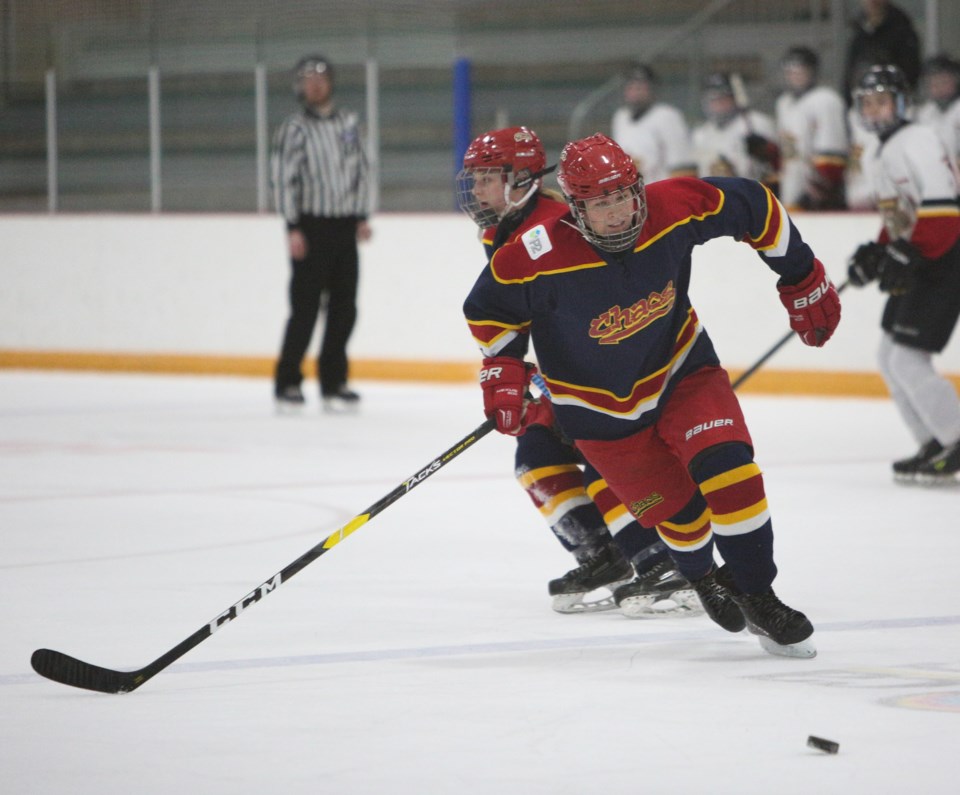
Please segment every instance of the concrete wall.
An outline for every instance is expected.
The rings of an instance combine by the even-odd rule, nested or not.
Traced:
[[[174,216],[90,216],[6,216],[0,220],[0,363],[11,367],[44,360],[39,354],[67,354],[56,361],[107,360],[112,356],[136,355],[147,370],[156,355],[256,361],[262,373],[276,353],[285,319],[288,270],[281,221],[270,215]],[[365,362],[396,362],[401,376],[404,362],[460,363],[465,373],[475,365],[476,353],[461,316],[460,306],[484,260],[474,226],[464,216],[453,214],[385,214],[373,218],[374,240],[362,247],[360,318],[350,349],[357,375],[377,375]],[[774,286],[775,277],[746,245],[720,239],[696,250],[691,296],[726,365],[733,370],[749,367],[789,329]],[[833,340],[819,351],[792,340],[764,370],[874,374],[882,296],[873,288],[845,290],[843,322]],[[794,220],[838,284],[845,280],[846,261],[852,249],[875,234],[880,224],[873,214],[798,214]],[[943,370],[960,374],[960,346],[953,344],[941,359]]]

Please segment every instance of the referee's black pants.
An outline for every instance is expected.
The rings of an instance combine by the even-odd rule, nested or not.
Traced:
[[[322,396],[335,394],[346,384],[348,375],[347,343],[355,324],[357,314],[356,299],[359,272],[356,233],[358,218],[328,218],[302,216],[298,225],[307,240],[307,254],[303,260],[292,260],[292,276],[289,287],[290,311],[275,375],[275,389],[278,394],[287,386],[300,384],[302,380],[301,364],[309,345],[321,308],[325,308],[326,318],[318,359],[318,374]]]

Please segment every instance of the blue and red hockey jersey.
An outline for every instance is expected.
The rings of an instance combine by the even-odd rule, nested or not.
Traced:
[[[802,280],[812,269],[813,254],[773,194],[758,182],[735,178],[694,179],[678,177],[647,186],[648,217],[633,249],[615,255],[597,250],[584,239],[570,214],[523,226],[523,231],[498,248],[466,299],[464,310],[471,332],[485,356],[523,356],[530,336],[562,430],[573,439],[611,439],[625,437],[654,422],[665,397],[681,377],[702,367],[719,364],[713,345],[698,319],[688,297],[693,247],[718,237],[732,237],[753,247],[768,266],[790,284]]]

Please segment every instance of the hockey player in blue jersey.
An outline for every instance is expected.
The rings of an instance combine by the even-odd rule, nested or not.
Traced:
[[[573,554],[579,566],[548,584],[555,611],[566,613],[588,612],[619,607],[626,616],[643,618],[702,614],[699,600],[689,584],[678,572],[654,529],[640,526],[597,473],[553,426],[549,403],[541,403],[545,424],[536,424],[516,440],[515,476],[562,545]],[[542,189],[543,176],[554,169],[548,168],[545,149],[535,132],[523,126],[494,130],[477,137],[466,150],[458,181],[458,200],[461,208],[477,223],[488,259],[504,245],[512,245],[543,223],[567,213],[567,207],[560,196]]]
[[[735,394],[688,297],[692,248],[717,237],[732,237],[751,246],[780,278],[777,287],[793,328],[807,345],[821,346],[830,338],[841,316],[837,291],[774,195],[760,183],[740,178],[668,179],[646,188],[631,159],[609,138],[599,134],[568,144],[561,155],[558,180],[571,212],[545,222],[495,253],[464,303],[467,322],[486,357],[481,375],[485,411],[504,433],[521,434],[528,421],[525,392],[530,373],[523,360],[529,334],[560,427],[642,524],[656,527],[682,574],[693,584],[708,615],[725,629],[736,633],[748,626],[770,653],[813,657],[812,625],[804,614],[785,605],[774,593],[773,529],[760,470],[754,460],[752,442]],[[714,544],[726,563],[718,570],[713,559]]]

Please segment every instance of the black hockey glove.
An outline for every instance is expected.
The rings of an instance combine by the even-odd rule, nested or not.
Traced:
[[[880,280],[879,286],[882,291],[887,292],[891,295],[901,295],[910,291],[916,283],[917,271],[922,264],[924,260],[915,247],[905,240],[897,240],[886,246],[879,270]]]
[[[848,269],[848,278],[851,284],[858,287],[863,287],[878,277],[881,264],[885,255],[885,248],[882,244],[875,242],[869,242],[859,246],[849,260]]]
[[[752,158],[773,167],[778,167],[779,163],[779,147],[775,142],[761,135],[752,132],[745,137],[745,143],[748,155]]]

